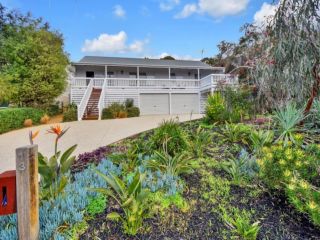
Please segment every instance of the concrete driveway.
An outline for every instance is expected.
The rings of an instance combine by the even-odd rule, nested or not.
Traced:
[[[128,137],[141,132],[155,128],[165,119],[177,118],[181,122],[190,120],[190,115],[181,115],[177,116],[173,115],[156,115],[152,116],[144,116],[135,118],[119,119],[96,121],[87,121],[64,123],[60,124],[64,128],[71,127],[59,142],[59,149],[64,150],[73,145],[78,143],[78,146],[75,153],[78,154],[95,150],[99,147],[107,145]],[[46,131],[52,125],[42,125],[37,127],[25,128],[0,135],[0,173],[7,170],[11,170],[15,169],[15,149],[29,144],[29,139],[28,135],[30,130],[34,131],[41,130],[34,142],[39,145],[39,151],[46,156],[52,156],[54,151],[54,142],[55,136],[51,134],[47,134]],[[192,119],[198,119],[203,116],[199,114],[192,115]]]

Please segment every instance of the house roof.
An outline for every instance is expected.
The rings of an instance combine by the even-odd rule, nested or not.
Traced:
[[[73,65],[97,65],[120,66],[129,66],[152,67],[156,67],[189,68],[212,69],[225,69],[220,67],[216,68],[209,65],[200,61],[182,60],[166,60],[154,59],[132,58],[109,57],[93,56],[85,56],[78,62],[73,63]]]

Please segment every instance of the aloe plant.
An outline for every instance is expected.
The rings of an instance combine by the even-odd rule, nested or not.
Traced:
[[[121,221],[125,232],[130,235],[136,235],[138,231],[141,227],[144,219],[147,215],[147,205],[146,203],[148,195],[148,191],[142,188],[141,184],[144,176],[137,172],[134,177],[132,182],[127,186],[121,179],[114,175],[110,173],[108,176],[98,171],[95,172],[100,176],[107,182],[111,189],[107,188],[95,188],[91,190],[99,192],[108,196],[112,198],[122,209],[124,214],[123,216],[117,212],[112,212],[107,215],[108,219],[116,221]]]

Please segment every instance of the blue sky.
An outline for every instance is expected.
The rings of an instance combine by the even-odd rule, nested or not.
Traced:
[[[214,56],[217,52],[217,45],[221,40],[237,41],[241,35],[240,28],[243,24],[261,20],[261,16],[270,14],[272,8],[269,0],[0,0],[7,8],[16,8],[25,13],[29,11],[36,17],[43,17],[53,28],[63,33],[65,41],[65,49],[70,55],[71,60],[76,61],[85,55],[96,55],[130,57],[150,57],[157,58],[163,55],[169,54],[181,59],[199,59],[203,56]]]

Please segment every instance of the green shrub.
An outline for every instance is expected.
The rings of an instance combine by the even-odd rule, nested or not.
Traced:
[[[260,229],[260,225],[259,227],[260,222],[259,221],[252,223],[252,214],[250,211],[244,210],[246,209],[241,210],[237,208],[233,208],[229,211],[227,211],[224,207],[220,206],[220,207],[222,218],[233,233],[241,237],[241,239],[248,240],[256,240]]]
[[[178,153],[182,152],[187,149],[188,145],[186,133],[183,130],[177,121],[176,121],[172,119],[171,120],[163,121],[160,125],[154,132],[154,133],[151,137],[149,143],[151,151],[152,150],[156,150],[161,151],[165,150],[168,154],[172,156],[176,153]]]
[[[288,142],[288,144],[284,146],[282,142],[280,142],[270,148],[263,148],[264,157],[258,160],[260,167],[260,176],[269,188],[284,190],[290,202],[301,212],[309,214],[310,218],[316,225],[320,225],[320,208],[319,173],[318,175],[319,168],[320,146],[316,145],[309,147],[305,150],[301,147],[292,145],[292,142]]]
[[[127,108],[126,110],[129,118],[132,117],[139,117],[140,115],[140,109],[137,107],[129,107],[131,108]]]
[[[113,103],[108,107],[104,109],[103,110],[102,115],[102,119],[112,119],[119,118],[121,114],[121,113],[125,112],[125,106],[122,104],[116,102],[114,103]]]
[[[226,116],[230,122],[237,122],[241,121],[241,122],[248,116],[249,118],[253,111],[253,106],[254,106],[252,97],[251,90],[245,86],[240,87],[235,89],[230,87],[225,87],[222,93],[224,99],[226,111],[227,111]]]
[[[43,115],[44,117],[45,112],[44,111],[40,109],[30,108],[6,108],[8,109],[4,109],[0,110],[0,134],[13,130],[23,128],[24,121],[27,119],[31,119],[34,125],[41,123],[40,122],[40,120]]]
[[[62,108],[61,110],[60,103],[58,102],[54,103],[56,104],[52,104],[47,107],[46,111],[49,116],[55,116],[62,113]]]
[[[134,107],[134,100],[132,99],[126,99],[125,103],[124,104],[125,108],[127,109],[133,107]]]
[[[226,119],[226,112],[224,100],[222,96],[219,92],[217,92],[212,95],[209,96],[207,102],[205,114],[206,114],[206,120],[211,123],[220,122],[224,122]]]
[[[107,206],[107,200],[106,196],[102,194],[98,194],[98,196],[94,197],[90,197],[89,199],[89,203],[86,209],[87,213],[91,216],[93,216],[100,213],[104,212]]]
[[[74,104],[70,104],[65,112],[64,111],[63,118],[63,122],[77,121],[78,120],[77,117],[78,115],[77,110],[77,106]]]

